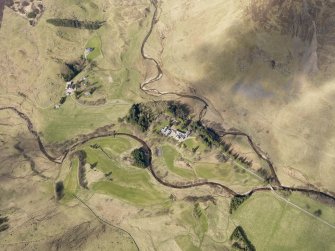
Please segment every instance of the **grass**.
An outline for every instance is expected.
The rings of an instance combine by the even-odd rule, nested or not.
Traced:
[[[158,135],[161,135],[160,130],[169,125],[169,120],[158,119],[160,120],[158,121],[153,125],[153,129],[151,130],[156,131],[160,134]]]
[[[178,245],[181,249],[181,250],[186,251],[200,251],[201,249],[195,246],[191,240],[190,236],[186,235],[179,235],[181,236],[177,236],[175,239]]]
[[[91,187],[94,191],[102,193],[111,195],[135,204],[145,205],[146,204],[153,204],[158,203],[163,201],[163,197],[162,197],[154,191],[150,192],[150,190],[144,189],[143,189],[139,186],[138,188],[130,187],[129,187],[125,185],[120,185],[113,181],[101,181],[96,183]]]
[[[87,57],[88,60],[91,61],[95,59],[97,57],[101,55],[102,55],[101,47],[102,47],[101,41],[100,37],[96,35],[97,36],[93,36],[95,37],[90,38],[85,47],[86,48],[94,48],[94,49]]]
[[[181,213],[181,217],[180,222],[186,225],[187,225],[191,226],[194,233],[197,238],[197,243],[199,243],[199,247],[197,248],[201,248],[202,243],[208,230],[208,219],[205,210],[201,208],[201,206],[197,203],[195,204],[194,204],[193,208],[188,208]]]
[[[289,196],[289,200],[293,203],[297,205],[311,213],[313,213],[318,210],[320,209],[322,212],[320,216],[320,218],[334,225],[335,225],[335,212],[334,208],[326,204],[318,202],[317,200],[313,199],[301,194],[297,193],[293,193]]]
[[[237,166],[233,167],[233,165],[229,163],[210,163],[200,162],[194,166],[196,172],[199,177],[209,179],[213,179],[221,181],[228,185],[233,185],[247,187],[254,187],[263,183],[259,179],[247,172],[243,169]]]
[[[185,144],[187,149],[191,151],[195,148],[199,146],[199,149],[198,147],[197,152],[202,152],[206,149],[208,149],[208,148],[204,143],[200,141],[195,138],[191,138],[193,137],[186,139],[183,143]]]
[[[112,105],[97,107],[82,106],[78,104],[70,98],[64,104],[58,111],[51,108],[46,110],[40,110],[42,116],[47,118],[42,126],[43,136],[47,142],[58,142],[73,138],[73,136],[78,134],[92,132],[93,129],[103,126],[107,124],[116,123],[118,118],[124,116],[129,110],[129,105]]]
[[[70,170],[68,174],[65,178],[64,183],[64,196],[62,200],[64,202],[66,202],[72,199],[72,194],[75,194],[77,191],[79,187],[78,183],[77,174],[78,174],[79,162],[78,158],[74,158],[71,162]]]
[[[98,140],[94,140],[90,141],[90,145],[97,144],[99,144],[104,150],[111,151],[117,155],[130,149],[135,146],[126,138],[122,138],[124,137],[117,136],[116,138],[112,137],[102,138]]]
[[[138,146],[137,142],[122,138],[114,138],[110,137],[102,140],[103,141],[97,140],[93,142],[105,147],[110,144],[109,149],[104,149],[112,159],[110,159],[99,149],[93,149],[88,146],[83,147],[87,154],[87,160],[89,163],[93,163],[97,162],[97,168],[104,173],[111,173],[112,181],[105,180],[101,180],[92,184],[91,188],[96,192],[110,195],[127,201],[134,204],[144,205],[160,203],[166,200],[168,196],[158,189],[151,181],[151,177],[147,170],[140,168],[128,165],[122,162],[119,154],[130,155],[127,151]]]
[[[257,250],[271,250],[275,251],[292,250],[335,250],[334,229],[315,219],[281,200],[278,200],[271,192],[267,193],[254,194],[251,198],[241,205],[233,215],[233,220],[237,222],[244,228],[250,240],[255,246]],[[302,196],[297,194],[293,197],[303,200]],[[321,204],[317,207],[322,207]]]
[[[120,64],[121,68],[113,73],[114,82],[109,94],[111,98],[118,98],[137,99],[140,92],[139,88],[139,84],[142,80],[142,76],[136,66],[137,62],[141,60],[140,47],[145,33],[145,29],[138,29],[137,24],[134,24],[129,27],[128,33],[129,39],[129,43],[126,50],[122,51],[120,56],[121,60]]]
[[[174,162],[177,158],[179,154],[174,148],[168,145],[164,145],[162,148],[163,157],[166,165],[169,170],[174,173],[182,177],[187,178],[194,178],[195,176],[194,172],[185,168],[176,167],[174,163]]]

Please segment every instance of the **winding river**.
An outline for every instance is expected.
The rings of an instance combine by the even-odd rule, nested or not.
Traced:
[[[258,157],[266,161],[272,173],[273,180],[272,185],[261,187],[257,187],[245,193],[239,193],[220,183],[216,182],[202,180],[189,182],[185,184],[176,184],[166,181],[157,174],[151,162],[148,169],[157,182],[165,186],[177,189],[185,189],[194,187],[205,186],[216,188],[220,188],[224,190],[229,194],[233,196],[240,196],[251,195],[256,192],[275,190],[290,191],[295,191],[307,194],[311,194],[323,197],[331,200],[334,205],[335,203],[335,196],[324,192],[307,188],[290,187],[284,186],[280,183],[273,164],[269,157],[254,142],[251,136],[246,133],[236,130],[226,130],[220,137],[224,137],[228,135],[232,135],[246,137],[251,147]],[[37,142],[40,150],[47,159],[56,164],[62,164],[70,152],[74,151],[76,148],[93,139],[114,136],[124,136],[129,137],[139,142],[146,150],[150,156],[150,161],[152,158],[152,152],[150,147],[145,141],[134,135],[126,133],[120,133],[115,131],[101,132],[89,136],[79,140],[69,147],[59,156],[55,157],[48,153],[30,119],[27,115],[11,105],[5,107],[0,107],[0,110],[8,110],[15,113],[26,122],[29,132],[33,135]],[[199,96],[182,93],[172,92],[161,92],[157,89],[147,88],[148,85],[161,79],[163,75],[163,72],[161,67],[157,60],[145,54],[144,47],[153,30],[154,26],[158,21],[157,17],[158,13],[158,4],[157,0],[150,0],[155,10],[151,22],[150,28],[143,41],[141,47],[141,52],[143,59],[153,62],[156,66],[157,70],[157,75],[146,80],[140,84],[140,89],[147,94],[153,96],[170,95],[174,95],[185,98],[190,98],[201,102],[204,106],[199,117],[199,121],[203,118],[209,105],[205,98]]]

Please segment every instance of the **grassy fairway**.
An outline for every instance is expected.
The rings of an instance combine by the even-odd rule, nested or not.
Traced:
[[[78,184],[78,172],[79,162],[78,158],[73,158],[72,162],[71,160],[71,165],[70,170],[64,181],[64,188],[65,194],[63,200],[65,202],[66,202],[72,199],[72,194],[75,194],[77,191],[79,187]]]
[[[103,138],[98,140],[94,140],[90,142],[90,144],[94,144],[96,143],[100,145],[104,150],[111,151],[117,155],[130,149],[137,145],[134,143],[129,141],[127,138],[118,136],[119,137],[112,138],[114,137]]]
[[[195,176],[194,172],[185,168],[176,167],[174,164],[174,162],[178,156],[178,152],[175,149],[168,145],[164,145],[162,148],[164,160],[166,164],[166,165],[170,171],[182,177],[187,178],[194,178]]]
[[[78,187],[78,183],[77,178],[78,167],[79,163],[78,158],[74,158],[71,163],[71,169],[68,175],[65,179],[64,183],[65,187],[65,191],[66,191],[70,193],[75,193]]]
[[[111,195],[135,204],[145,205],[146,204],[153,204],[163,202],[163,197],[156,191],[151,191],[148,189],[130,187],[126,185],[120,185],[113,181],[102,181],[95,183],[92,187],[94,191],[102,193]],[[138,181],[137,184],[141,184]]]
[[[98,144],[104,149],[105,153],[98,149],[93,149],[88,146],[83,147],[87,154],[87,161],[90,163],[97,163],[97,168],[104,173],[111,173],[112,181],[103,179],[92,184],[92,189],[97,192],[111,195],[135,204],[145,205],[146,204],[153,204],[162,202],[168,198],[163,192],[159,191],[151,181],[150,174],[144,169],[128,165],[121,160],[120,155],[128,156],[130,155],[129,150],[139,146],[136,141],[131,141],[125,138],[114,138],[110,137],[105,139],[92,141],[88,144]]]
[[[275,251],[292,250],[335,250],[335,230],[307,214],[287,203],[277,198],[270,192],[253,195],[250,199],[243,203],[233,216],[234,220],[244,228],[251,241],[255,246],[257,250],[271,250]],[[297,194],[294,199],[295,201],[299,196],[301,201],[304,197]],[[326,207],[320,204],[319,207]]]

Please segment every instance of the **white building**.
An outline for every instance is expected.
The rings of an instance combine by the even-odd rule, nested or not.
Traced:
[[[161,133],[165,136],[169,136],[171,134],[172,130],[167,126],[165,127],[162,129],[161,128]]]
[[[76,88],[75,83],[74,85],[73,81],[70,81],[66,83],[65,92],[65,93],[67,96],[71,95],[75,92]]]
[[[173,137],[175,139],[179,141],[183,141],[183,140],[187,139],[190,134],[190,131],[184,132],[170,128],[171,127],[167,126],[162,129],[161,128],[161,133],[165,136]]]

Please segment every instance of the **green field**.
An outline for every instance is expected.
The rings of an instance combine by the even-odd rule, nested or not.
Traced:
[[[247,233],[248,237],[255,246],[257,250],[271,250],[275,251],[296,250],[335,250],[335,229],[329,226],[296,208],[286,202],[279,199],[273,194],[269,192],[265,193],[255,194],[249,199],[241,205],[233,215],[233,219],[235,223],[241,225]],[[304,196],[296,194],[293,200],[303,200]],[[316,202],[321,208],[326,206]]]
[[[128,138],[120,136],[116,136],[118,137],[111,137],[103,138],[96,140],[94,140],[90,141],[90,145],[94,144],[98,144],[105,150],[110,151],[116,155],[116,156],[119,154],[139,145],[135,142],[133,141],[131,142]]]
[[[109,124],[116,123],[118,118],[127,114],[129,107],[128,105],[122,105],[112,104],[98,107],[84,106],[77,103],[68,96],[68,99],[60,109],[56,110],[52,108],[40,111],[44,117],[49,118],[43,121],[43,137],[48,142],[58,142],[69,139],[72,139],[75,135],[92,132],[96,128]]]
[[[197,161],[197,164],[192,164],[192,168],[187,169],[187,167],[179,167],[175,165],[175,161],[180,157],[192,159],[193,157],[186,151],[180,152],[171,145],[162,145],[162,162],[167,168],[171,172],[183,178],[189,179],[202,178],[212,180],[220,181],[227,185],[232,186],[235,188],[243,188],[250,189],[253,187],[263,184],[263,181],[248,172],[242,168],[238,166],[234,166],[230,163],[206,163],[204,158],[202,162]],[[192,144],[190,147],[194,146],[190,140],[187,144]],[[200,148],[197,150],[200,151]]]
[[[94,48],[94,49],[87,57],[88,60],[91,61],[95,59],[97,57],[101,55],[102,55],[101,46],[102,46],[101,42],[101,38],[97,35],[89,39],[89,40],[85,46],[85,48]]]
[[[186,139],[183,143],[185,144],[187,149],[190,151],[195,148],[198,147],[197,152],[202,152],[207,149],[209,148],[201,141],[191,137],[191,138]]]
[[[133,24],[128,27],[129,44],[127,40],[127,49],[122,51],[119,56],[120,63],[118,62],[119,65],[117,69],[113,71],[113,84],[108,87],[108,97],[112,99],[128,99],[137,100],[141,95],[139,87],[139,83],[143,80],[141,75],[136,64],[141,60],[141,56],[139,48],[140,48],[145,31],[145,30],[138,29],[138,24]]]
[[[262,181],[253,175],[241,168],[237,166],[233,166],[232,164],[228,163],[208,163],[200,162],[195,165],[195,169],[198,177],[205,178],[211,180],[216,180],[221,181],[230,186],[234,186],[250,188],[254,187],[263,183]]]
[[[160,203],[165,201],[168,199],[168,195],[161,191],[152,182],[152,178],[147,170],[130,165],[125,164],[120,158],[120,154],[123,154],[128,157],[130,154],[129,150],[139,146],[137,142],[124,138],[114,138],[110,137],[102,140],[94,140],[88,144],[99,144],[107,154],[103,153],[100,149],[92,149],[91,147],[87,146],[83,148],[87,154],[87,163],[97,163],[97,168],[105,174],[111,173],[112,181],[105,179],[96,182],[91,185],[91,189],[97,192],[111,195],[135,204],[146,205]]]
[[[195,174],[192,170],[188,170],[188,169],[175,166],[174,162],[178,157],[180,155],[173,147],[168,145],[164,145],[162,148],[163,156],[165,163],[168,169],[172,172],[184,178],[189,178],[187,179],[194,178],[195,178]]]
[[[293,203],[297,205],[307,211],[313,214],[318,210],[321,210],[321,214],[319,217],[324,220],[334,225],[335,225],[335,212],[334,207],[332,207],[324,203],[321,203],[316,200],[300,194],[298,193],[293,193],[289,196],[289,200]]]
[[[72,159],[70,169],[67,175],[64,180],[64,196],[63,201],[66,202],[72,199],[73,198],[72,194],[74,194],[78,191],[79,187],[78,179],[78,175],[79,161],[76,157]]]

